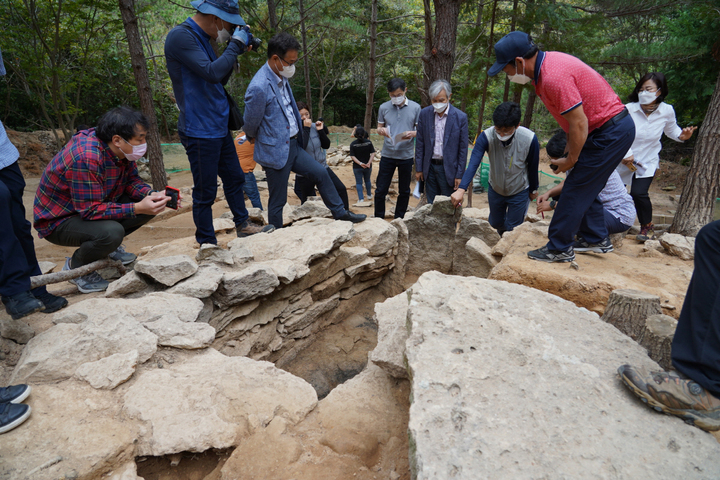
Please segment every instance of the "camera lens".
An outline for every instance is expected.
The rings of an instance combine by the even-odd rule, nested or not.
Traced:
[[[257,51],[260,47],[262,43],[262,40],[256,37],[253,37],[251,41],[249,46],[252,47],[253,50]]]

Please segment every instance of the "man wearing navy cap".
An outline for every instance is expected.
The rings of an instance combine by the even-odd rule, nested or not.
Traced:
[[[563,202],[559,203],[550,223],[547,246],[528,252],[529,258],[547,262],[569,262],[575,259],[574,251],[605,253],[613,250],[605,224],[602,204],[598,198],[608,179],[630,147],[635,137],[635,126],[622,102],[605,79],[593,69],[575,57],[561,52],[542,52],[533,42],[530,36],[523,32],[513,31],[495,44],[496,61],[487,74],[495,77],[502,69],[508,76],[510,81],[521,84],[532,82],[538,96],[568,136],[566,157],[551,161],[560,173],[573,169],[566,179],[563,189]]]
[[[240,15],[237,0],[195,0],[190,3],[197,11],[195,15],[170,31],[164,44],[167,65],[179,111],[178,131],[190,162],[194,182],[193,195],[193,217],[196,228],[196,239],[198,243],[217,244],[212,221],[212,206],[216,200],[218,174],[223,181],[224,193],[233,216],[238,236],[244,236],[273,230],[273,226],[259,227],[249,221],[242,189],[244,174],[237,160],[232,135],[228,128],[230,106],[224,88],[237,62],[237,56],[245,52],[252,38],[248,28]],[[210,38],[220,45],[228,45],[218,58],[210,43]]]

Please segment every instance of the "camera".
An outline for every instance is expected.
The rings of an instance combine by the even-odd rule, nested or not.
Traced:
[[[262,43],[262,39],[252,36],[251,36],[248,43],[248,47],[251,47],[253,51],[257,51],[260,47]]]

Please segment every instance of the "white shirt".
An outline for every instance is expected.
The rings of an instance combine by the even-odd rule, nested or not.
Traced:
[[[678,125],[673,107],[665,102],[660,103],[655,111],[648,116],[643,112],[640,104],[636,102],[625,105],[635,124],[636,130],[636,135],[630,151],[626,156],[633,155],[637,170],[634,174],[636,178],[653,177],[659,165],[659,153],[662,147],[660,140],[664,131],[666,136],[681,143],[679,136],[682,132],[682,128]],[[621,163],[617,170],[623,178],[632,173]]]
[[[449,103],[444,112],[442,118],[439,114],[435,113],[434,124],[435,141],[434,145],[432,159],[443,159],[443,147],[445,127],[450,107]]]
[[[292,137],[299,133],[299,129],[292,107],[292,103],[288,92],[289,86],[288,80],[284,77],[279,76],[273,72],[277,81],[277,85],[281,93],[281,101],[285,115],[289,125],[289,136]]]

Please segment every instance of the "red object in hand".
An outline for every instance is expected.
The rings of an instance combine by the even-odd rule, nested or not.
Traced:
[[[178,206],[179,195],[180,193],[178,189],[166,185],[165,192],[166,196],[171,197],[171,200],[167,202],[166,207],[177,210]]]

